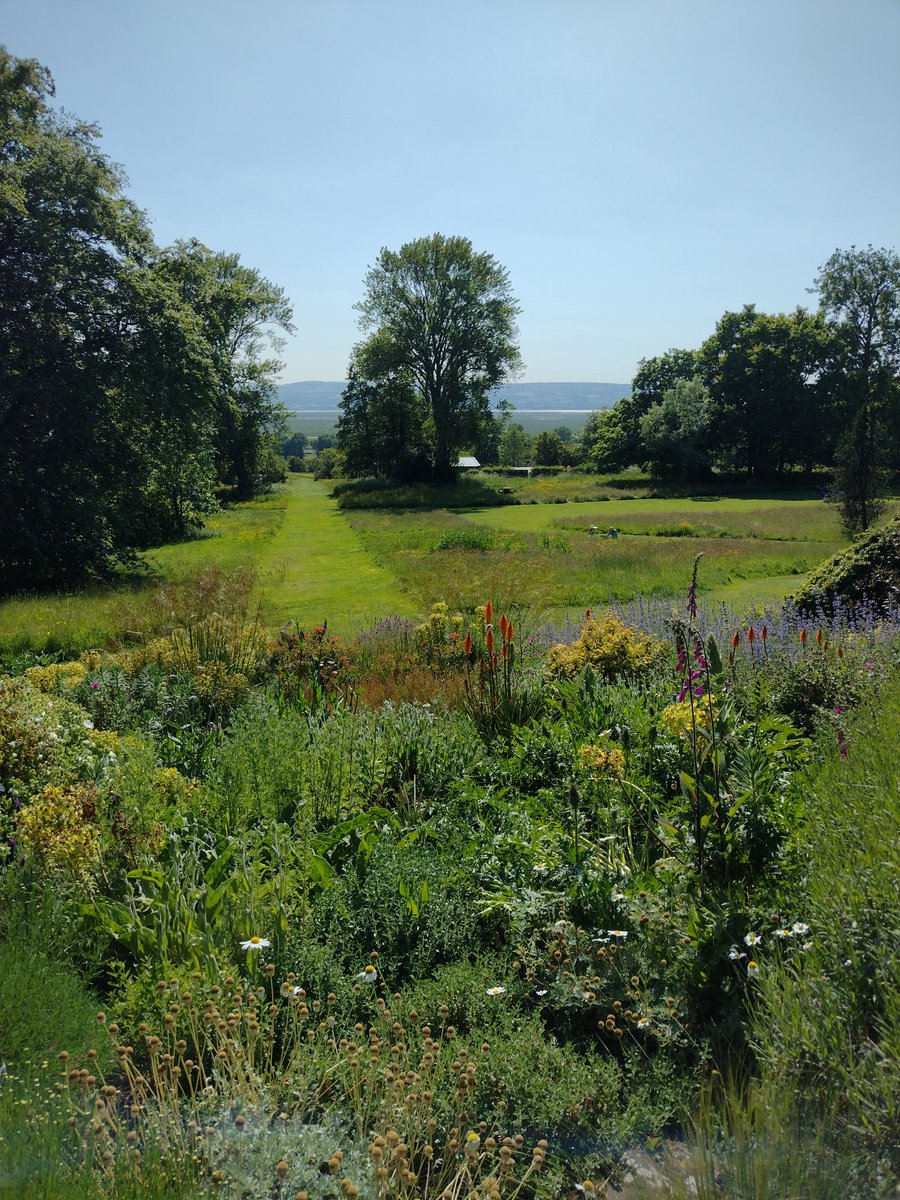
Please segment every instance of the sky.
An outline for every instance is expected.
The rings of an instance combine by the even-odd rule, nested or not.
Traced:
[[[297,329],[283,350],[282,381],[344,379],[351,347],[361,338],[353,305],[362,297],[364,275],[380,251],[436,232],[464,236],[505,266],[522,309],[519,326],[525,381],[629,382],[640,358],[702,343],[723,313],[751,303],[769,313],[816,305],[807,288],[835,248],[900,245],[900,0],[0,0],[0,41],[15,56],[37,59],[52,71],[61,107],[101,126],[104,152],[126,169],[129,195],[147,212],[160,245],[195,236],[214,250],[232,252],[287,292]]]

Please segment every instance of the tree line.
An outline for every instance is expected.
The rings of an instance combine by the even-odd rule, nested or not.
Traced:
[[[508,407],[490,408],[491,389],[521,368],[514,321],[519,310],[505,270],[490,256],[476,253],[468,240],[434,235],[382,253],[367,277],[361,324],[370,335],[353,349],[337,432],[345,472],[352,476],[447,477],[460,450],[471,451],[482,464],[582,466],[604,473],[640,465],[659,477],[701,481],[722,470],[758,482],[772,479],[792,469],[832,468],[848,528],[862,529],[875,517],[888,474],[900,468],[900,260],[892,250],[838,250],[823,265],[811,289],[819,298],[816,312],[799,307],[792,314],[765,314],[752,305],[725,314],[699,349],[675,349],[640,362],[629,394],[608,410],[591,415],[577,443],[565,428],[529,438]]]
[[[125,176],[100,150],[98,130],[50,107],[55,88],[49,71],[34,60],[16,59],[0,46],[0,447],[0,494],[5,512],[0,527],[0,574],[4,591],[49,584],[130,562],[136,549],[186,535],[216,506],[216,489],[225,484],[238,496],[249,496],[278,471],[274,452],[283,434],[283,415],[275,399],[278,333],[292,330],[291,309],[281,289],[241,263],[238,254],[214,252],[193,239],[163,249],[154,244],[147,216],[124,194]]]

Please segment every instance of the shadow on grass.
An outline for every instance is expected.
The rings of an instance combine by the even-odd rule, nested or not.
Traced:
[[[477,478],[462,477],[455,480],[439,483],[422,482],[405,484],[396,480],[363,479],[337,484],[332,493],[340,508],[345,509],[474,509],[507,505],[516,503],[516,496],[499,491],[497,487]]]

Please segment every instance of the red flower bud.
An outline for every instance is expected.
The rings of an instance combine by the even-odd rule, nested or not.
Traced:
[[[485,610],[484,617],[486,626],[487,625],[491,624],[493,620],[493,603],[489,600],[485,606]]]

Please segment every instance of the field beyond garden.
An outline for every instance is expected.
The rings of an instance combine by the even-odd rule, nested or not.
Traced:
[[[289,620],[305,627],[322,622],[346,636],[386,615],[422,616],[439,600],[469,610],[489,595],[541,619],[559,622],[611,601],[626,603],[640,596],[677,597],[698,553],[703,553],[704,597],[742,612],[780,600],[797,589],[805,573],[846,545],[835,509],[805,493],[749,494],[653,498],[645,480],[603,482],[577,475],[529,479],[485,474],[448,489],[430,488],[414,494],[418,506],[404,509],[399,497],[381,493],[365,498],[369,507],[355,507],[353,495],[334,501],[331,483],[296,475],[267,497],[229,506],[208,520],[199,538],[146,553],[142,558],[151,572],[81,591],[0,601],[0,652],[78,649],[147,636],[164,628],[181,589],[198,573],[215,567],[231,577],[243,572],[264,624],[273,631]],[[620,533],[616,541],[604,536],[612,526]]]

